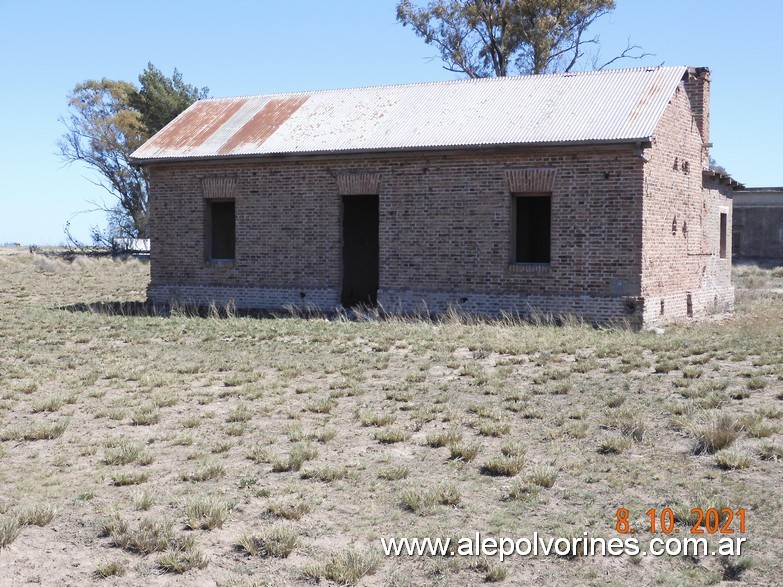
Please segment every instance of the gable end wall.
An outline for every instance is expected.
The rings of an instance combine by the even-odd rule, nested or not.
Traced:
[[[697,318],[733,310],[734,290],[731,284],[731,221],[732,209],[730,193],[725,186],[703,185],[702,170],[708,165],[709,157],[683,85],[677,90],[655,132],[653,148],[644,151],[649,160],[644,169],[644,200],[642,286],[645,324],[662,323],[691,317]],[[727,213],[727,254],[725,260],[719,257],[720,213]]]

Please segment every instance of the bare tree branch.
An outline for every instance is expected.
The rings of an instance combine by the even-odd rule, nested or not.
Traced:
[[[635,55],[631,53],[634,51],[641,51],[642,47],[630,44],[630,38],[628,38],[626,48],[618,55],[599,66],[594,60],[594,70],[602,70],[619,60],[624,59],[640,60],[649,57],[655,56],[655,54],[643,52]]]

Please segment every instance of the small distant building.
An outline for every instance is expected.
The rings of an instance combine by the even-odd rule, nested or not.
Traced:
[[[451,307],[480,314],[519,313],[575,314],[595,323],[624,319],[637,327],[731,311],[735,302],[731,277],[731,196],[738,183],[709,169],[709,69],[690,67],[651,68],[499,78],[218,99],[199,100],[132,154],[132,163],[145,167],[150,179],[151,280],[147,296],[153,303],[234,303],[239,308],[278,309],[294,306],[331,310],[363,302],[399,312],[442,312]]]
[[[732,256],[739,260],[749,260],[776,263],[783,263],[783,187],[755,187],[735,192],[733,202]]]

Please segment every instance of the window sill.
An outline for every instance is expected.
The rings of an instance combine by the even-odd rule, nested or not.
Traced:
[[[205,267],[218,267],[229,268],[235,266],[237,260],[233,259],[209,259],[205,261]]]
[[[508,266],[509,271],[513,273],[547,273],[551,271],[551,263],[510,263]]]

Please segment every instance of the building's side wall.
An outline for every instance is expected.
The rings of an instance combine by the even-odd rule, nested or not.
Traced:
[[[733,233],[732,237],[734,258],[772,262],[783,262],[783,191],[765,191],[760,194],[756,192],[736,192],[733,203]]]
[[[642,294],[644,298],[644,323],[651,324],[729,311],[733,308],[734,292],[731,282],[731,208],[730,192],[721,185],[703,185],[702,171],[708,164],[708,152],[703,146],[702,136],[692,116],[691,107],[685,91],[679,87],[656,130],[653,147],[644,151],[650,162],[645,164],[644,199]],[[719,258],[720,213],[727,214],[727,258]]]
[[[632,147],[621,150],[567,150],[532,153],[425,154],[377,158],[294,161],[262,161],[238,164],[162,164],[151,167],[152,278],[148,293],[153,302],[225,303],[230,300],[243,307],[280,308],[289,305],[332,310],[340,303],[342,220],[338,177],[347,174],[373,174],[379,178],[380,250],[380,302],[386,309],[402,311],[441,311],[452,305],[475,312],[530,311],[579,314],[599,322],[625,317],[639,324],[643,163]],[[544,169],[552,173],[552,263],[547,266],[515,265],[512,261],[512,199],[507,172],[522,169]],[[236,262],[219,264],[205,261],[205,201],[203,177],[236,177]]]

